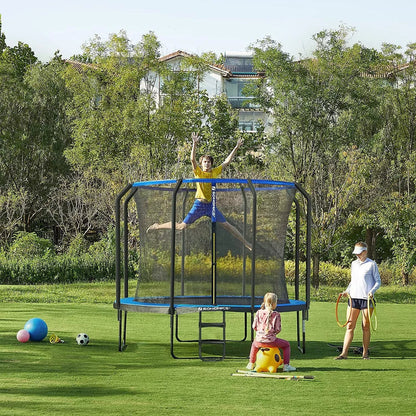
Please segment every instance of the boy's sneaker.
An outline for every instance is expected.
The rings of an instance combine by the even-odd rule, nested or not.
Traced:
[[[247,370],[254,370],[255,366],[255,363],[253,363],[249,362],[246,367]]]
[[[288,372],[295,371],[298,370],[294,367],[288,364],[284,364],[283,368],[283,372]]]

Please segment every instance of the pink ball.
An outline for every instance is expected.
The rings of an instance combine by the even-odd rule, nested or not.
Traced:
[[[19,330],[16,336],[17,340],[20,342],[25,343],[29,341],[30,337],[30,333],[24,329],[20,330]]]

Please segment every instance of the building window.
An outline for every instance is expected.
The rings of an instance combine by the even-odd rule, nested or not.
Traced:
[[[229,102],[233,108],[258,108],[258,106],[251,101],[255,98],[244,95],[244,87],[251,81],[249,80],[234,78],[236,79],[226,79],[225,86],[225,91],[227,98]]]
[[[266,116],[263,112],[255,111],[247,111],[243,110],[239,112],[239,130],[246,132],[257,132],[261,127],[265,125]]]
[[[253,58],[251,57],[232,57],[226,56],[225,58],[224,65],[227,69],[234,73],[241,73],[250,74],[254,73],[253,64]]]

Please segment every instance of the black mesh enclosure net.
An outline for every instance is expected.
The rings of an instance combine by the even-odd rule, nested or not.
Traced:
[[[267,291],[277,293],[280,304],[289,302],[284,269],[285,244],[288,221],[297,187],[292,183],[262,180],[228,179],[203,180],[199,179],[178,180],[139,182],[132,185],[138,189],[134,195],[137,208],[139,231],[139,250],[138,281],[135,300],[165,298],[171,296],[173,289],[175,298],[180,298],[181,303],[194,303],[201,299],[201,303],[215,304],[225,296],[228,303],[249,303],[252,297],[261,299]],[[191,209],[195,200],[196,182],[209,182],[212,187],[212,205],[220,211],[226,222],[209,206],[209,213],[183,229],[176,229],[175,223],[181,228],[183,220]],[[152,282],[152,285],[141,285],[142,282]]]

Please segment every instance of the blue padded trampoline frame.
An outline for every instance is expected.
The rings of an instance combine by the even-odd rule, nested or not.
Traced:
[[[200,353],[199,357],[178,357],[174,351],[174,338],[181,342],[197,342],[197,340],[182,340],[178,338],[179,315],[199,312],[201,326],[201,312],[206,311],[223,311],[225,321],[225,312],[244,312],[245,335],[241,341],[245,341],[247,337],[247,314],[251,314],[251,323],[255,313],[260,307],[262,299],[254,296],[255,278],[256,202],[256,185],[269,185],[273,187],[291,188],[296,189],[306,201],[306,230],[305,253],[306,266],[305,291],[305,299],[299,299],[300,280],[299,275],[300,253],[300,204],[295,195],[294,201],[296,213],[295,248],[295,299],[283,304],[279,304],[277,308],[278,312],[297,312],[297,347],[304,354],[306,350],[306,333],[305,324],[309,317],[310,299],[311,245],[311,204],[309,196],[298,183],[267,180],[235,179],[217,179],[176,179],[136,182],[127,185],[116,198],[115,205],[116,227],[116,262],[115,266],[116,298],[113,306],[117,311],[117,317],[119,325],[119,351],[126,349],[127,312],[158,313],[169,314],[171,319],[170,350],[172,358],[202,358]],[[253,195],[253,235],[251,296],[221,297],[216,298],[214,289],[212,297],[175,296],[174,290],[175,250],[175,238],[174,225],[176,221],[176,196],[182,184],[201,182],[212,183],[214,193],[216,183],[225,183],[247,185]],[[176,185],[173,191],[172,202],[171,263],[171,291],[170,296],[154,298],[136,298],[129,297],[128,277],[128,250],[122,250],[122,246],[127,248],[128,240],[128,206],[139,187],[147,187],[165,185]],[[212,261],[215,262],[215,238],[213,238],[213,257]],[[122,296],[122,285],[121,266],[123,262],[123,290],[124,296]],[[212,279],[216,279],[214,266]],[[251,338],[253,341],[253,330],[251,330]],[[165,189],[172,192],[172,187]],[[124,224],[122,241],[122,224]],[[223,358],[225,358],[225,342]],[[123,214],[120,206],[123,205]]]

